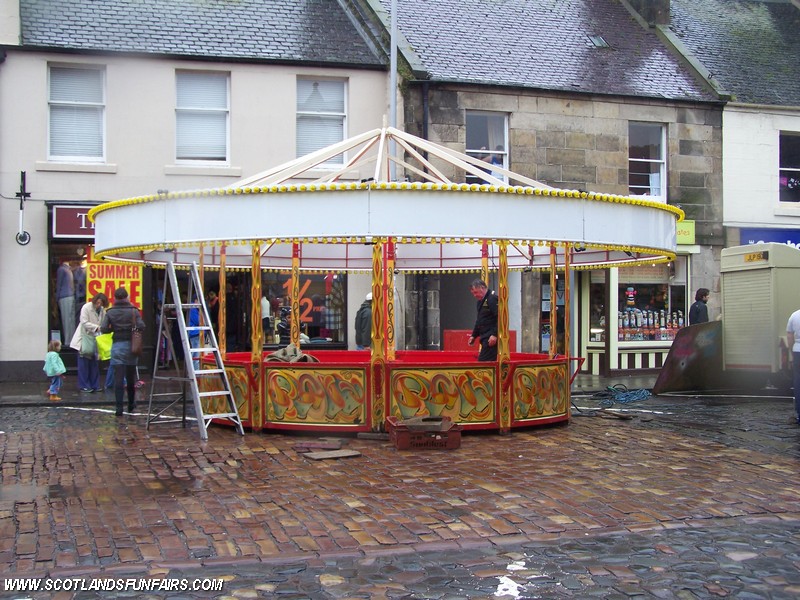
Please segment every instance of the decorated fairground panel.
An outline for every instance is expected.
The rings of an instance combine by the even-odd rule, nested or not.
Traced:
[[[569,383],[568,363],[562,360],[540,361],[534,363],[525,361],[515,362],[512,354],[512,369],[509,375],[510,398],[512,415],[512,426],[532,425],[567,420],[569,416]]]
[[[239,416],[244,427],[250,428],[255,431],[261,430],[263,419],[263,409],[259,394],[261,374],[257,366],[249,363],[249,353],[230,353],[226,359],[225,368]],[[224,396],[216,397],[200,397],[204,414],[216,414],[228,412],[227,402]],[[198,381],[198,388],[200,392],[222,391],[222,383],[218,378],[200,377]],[[214,360],[202,361],[201,369],[217,369]]]
[[[263,362],[262,369],[263,424],[265,428],[304,428],[358,431],[367,431],[371,428],[368,398],[370,381],[368,363],[344,365],[339,364]]]
[[[388,387],[388,415],[404,419],[422,416],[449,417],[454,422],[477,428],[497,425],[497,366],[491,363],[466,362],[460,365],[405,364],[389,364]]]

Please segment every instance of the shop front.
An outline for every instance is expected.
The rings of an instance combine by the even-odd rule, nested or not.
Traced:
[[[59,340],[62,344],[62,358],[69,370],[77,366],[77,351],[69,347],[76,328],[80,326],[79,317],[82,306],[97,293],[104,293],[112,302],[114,291],[119,287],[125,287],[133,304],[141,309],[149,330],[154,320],[151,302],[145,300],[151,298],[151,270],[135,264],[117,264],[96,260],[93,255],[94,225],[88,218],[88,213],[94,204],[53,203],[49,205],[50,235],[48,241],[48,328],[50,340]]]

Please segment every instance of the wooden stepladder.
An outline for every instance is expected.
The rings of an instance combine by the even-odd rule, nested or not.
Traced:
[[[182,301],[175,268],[173,262],[167,262],[163,291],[163,300],[159,321],[159,330],[156,348],[161,348],[163,339],[169,351],[173,365],[159,368],[159,351],[155,355],[149,402],[147,428],[153,423],[186,422],[187,395],[191,395],[201,439],[208,440],[207,427],[212,420],[226,420],[235,425],[240,435],[245,434],[208,312],[196,262],[191,265],[186,301]],[[183,366],[179,365],[174,350],[171,332],[172,321],[177,321],[184,357]],[[167,410],[182,401],[183,413],[181,418],[162,417]],[[157,412],[153,413],[153,400],[159,396],[173,400]],[[200,357],[213,356],[215,365],[211,368],[199,368]],[[204,409],[204,404],[213,408]]]

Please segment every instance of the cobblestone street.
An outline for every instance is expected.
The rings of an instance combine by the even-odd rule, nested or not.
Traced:
[[[172,597],[359,598],[718,598],[797,598],[800,592],[800,428],[791,422],[792,404],[790,398],[712,396],[702,398],[659,396],[619,408],[625,419],[597,411],[592,397],[575,397],[571,424],[514,432],[507,436],[467,432],[458,451],[397,451],[389,442],[347,438],[344,447],[362,453],[353,459],[311,461],[293,448],[306,437],[269,433],[240,436],[226,427],[211,427],[208,442],[201,441],[195,428],[166,423],[146,429],[143,414],[116,418],[108,405],[0,406],[2,485],[0,492],[0,568],[6,577],[225,577],[224,591]],[[2,598],[50,598],[51,594],[3,592]],[[75,598],[109,597],[86,591]]]

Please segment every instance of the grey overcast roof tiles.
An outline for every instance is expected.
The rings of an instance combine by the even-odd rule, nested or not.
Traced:
[[[590,93],[639,96],[687,100],[712,100],[716,98],[659,39],[654,31],[641,26],[617,0],[399,0],[397,4],[398,26],[432,80],[522,87]],[[588,36],[602,36],[611,48],[597,48]],[[391,0],[380,0],[388,13]]]
[[[672,0],[672,15],[671,28],[686,46],[711,72],[722,88],[733,95],[733,99],[740,102],[784,106],[800,106],[800,9],[788,2],[767,2],[751,0]]]
[[[23,46],[94,51],[113,51],[229,59],[327,63],[377,67],[386,65],[385,57],[374,51],[336,0],[20,0]]]

